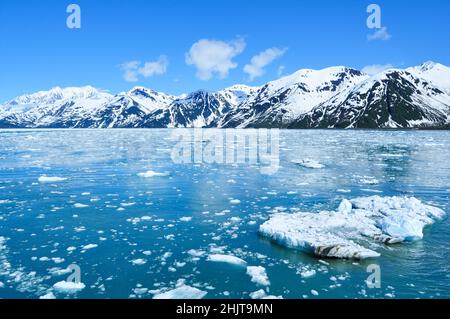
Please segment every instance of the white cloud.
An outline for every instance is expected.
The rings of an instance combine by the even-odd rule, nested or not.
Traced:
[[[369,41],[378,40],[383,40],[381,41],[389,40],[391,37],[387,30],[387,27],[383,27],[379,29],[372,34],[369,34],[367,37]]]
[[[393,65],[389,64],[379,65],[381,64],[373,64],[375,65],[371,65],[365,66],[362,70],[362,72],[367,74],[370,75],[374,75],[384,71],[393,67]]]
[[[227,77],[230,70],[235,68],[239,65],[233,61],[233,58],[242,53],[247,45],[242,38],[238,38],[229,42],[204,39],[200,40],[193,44],[186,56],[185,60],[188,65],[194,65],[197,69],[197,77],[202,80],[209,80],[216,74],[222,79]]]
[[[277,74],[279,78],[280,77],[284,74],[285,68],[285,66],[284,65],[280,65],[277,70]]]
[[[287,49],[270,48],[251,58],[250,64],[244,65],[244,72],[249,75],[249,80],[252,81],[256,78],[262,76],[265,72],[264,68],[275,60],[281,57],[285,53]]]
[[[166,56],[160,56],[157,61],[148,62],[144,62],[143,64],[139,61],[131,61],[123,63],[121,67],[124,72],[124,79],[128,82],[138,82],[140,75],[146,78],[151,77],[157,75],[162,75],[166,73],[169,62]]]

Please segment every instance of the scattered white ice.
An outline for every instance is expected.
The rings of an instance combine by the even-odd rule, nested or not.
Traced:
[[[239,266],[243,266],[244,267],[248,264],[244,260],[235,256],[231,255],[215,254],[210,254],[212,255],[208,255],[207,260],[213,262],[220,262],[227,263]]]
[[[264,286],[269,286],[270,282],[266,272],[265,268],[261,266],[249,266],[248,265],[246,273],[251,277],[251,281],[259,285]]]
[[[315,160],[309,159],[303,159],[301,160],[292,160],[291,162],[298,165],[302,166],[306,168],[316,169],[320,169],[325,167],[326,166],[322,164]]]
[[[67,180],[67,178],[65,178],[54,176],[49,176],[43,175],[39,177],[38,180],[41,183],[50,183],[59,182]]]
[[[85,284],[81,283],[82,282],[78,283],[65,281],[60,281],[53,285],[53,287],[56,291],[64,293],[69,293],[69,294],[78,292],[84,289],[85,288]]]
[[[276,213],[260,227],[260,233],[282,245],[316,255],[320,257],[339,258],[350,258],[361,259],[380,256],[377,252],[361,245],[369,240],[390,244],[415,240],[423,238],[423,228],[427,225],[432,224],[434,220],[443,217],[445,213],[441,209],[421,203],[417,198],[397,197],[387,197],[373,196],[342,201],[337,211],[324,211],[317,213]]]
[[[201,290],[187,285],[182,285],[172,290],[167,291],[162,293],[155,294],[152,299],[201,299],[208,293],[206,292]]]
[[[140,177],[146,178],[157,177],[162,177],[170,175],[166,172],[165,173],[157,172],[150,170],[148,170],[148,171],[136,174]]]

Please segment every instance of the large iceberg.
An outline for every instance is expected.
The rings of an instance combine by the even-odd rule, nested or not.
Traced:
[[[260,226],[259,230],[261,234],[284,246],[313,254],[320,257],[335,258],[362,259],[381,256],[378,252],[363,246],[374,241],[389,244],[418,240],[423,238],[423,228],[444,216],[445,212],[439,208],[424,204],[418,199],[411,197],[387,197],[373,196],[357,198],[350,200],[343,200],[336,211],[324,211],[316,213],[275,213],[270,219]]]

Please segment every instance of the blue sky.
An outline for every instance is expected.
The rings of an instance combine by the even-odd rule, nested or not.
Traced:
[[[258,85],[303,68],[322,68],[335,65],[345,65],[361,69],[369,65],[392,65],[398,67],[407,67],[431,60],[450,65],[450,1],[431,0],[427,1],[369,1],[355,0],[337,1],[261,0],[257,1],[231,0],[131,0],[127,1],[111,0],[46,0],[40,1],[0,0],[0,82],[0,101],[5,101],[19,95],[58,86],[74,86],[91,85],[117,93],[139,85],[174,94],[189,92],[198,89],[217,90],[236,83]],[[367,28],[367,5],[375,3],[381,7],[381,22],[386,32],[379,39],[369,40],[367,36],[377,31]],[[81,7],[81,29],[68,29],[66,8],[73,2]]]

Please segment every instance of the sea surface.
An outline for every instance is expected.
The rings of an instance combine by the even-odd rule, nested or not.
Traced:
[[[190,136],[194,130],[146,129],[114,130],[0,130],[0,239],[0,298],[38,298],[50,293],[57,298],[149,298],[180,286],[190,286],[206,293],[205,298],[250,298],[253,292],[263,289],[265,294],[285,298],[450,298],[450,220],[445,218],[426,228],[423,241],[376,247],[381,257],[368,260],[324,260],[272,243],[258,233],[259,226],[275,212],[335,210],[342,199],[371,196],[411,196],[450,213],[450,131],[279,130],[271,155],[279,159],[276,169],[268,173],[263,170],[264,163],[258,161],[249,163],[202,160],[180,162],[173,157],[180,140],[176,135]],[[211,254],[236,256],[251,266],[264,266],[270,284],[252,281],[245,266],[208,260]],[[66,270],[69,265],[78,265],[84,289],[69,294],[52,287],[65,279],[71,274]],[[369,288],[366,283],[368,265],[379,265],[381,272],[381,288]],[[318,161],[324,168],[309,168],[293,163],[303,159]],[[244,130],[228,130],[236,136],[249,134]],[[192,143],[200,146],[209,143],[204,139]],[[243,148],[248,151],[257,146],[250,143]],[[222,149],[226,151],[232,146],[225,144]],[[218,135],[225,131],[209,130]]]

